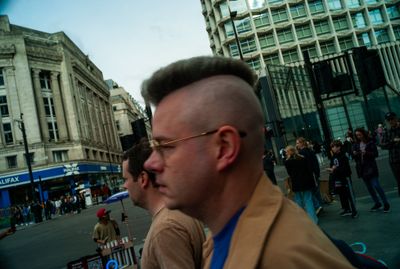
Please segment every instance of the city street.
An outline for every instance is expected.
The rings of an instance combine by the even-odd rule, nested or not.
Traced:
[[[66,268],[67,263],[86,255],[95,254],[96,245],[91,238],[92,229],[97,220],[96,212],[102,205],[96,205],[77,214],[59,216],[49,221],[24,227],[19,227],[17,233],[0,241],[0,269],[11,269],[57,269]],[[350,244],[358,242],[364,243],[367,247],[366,254],[382,260],[391,268],[400,268],[400,234],[398,230],[400,211],[400,199],[395,188],[395,181],[388,167],[386,152],[381,152],[381,156],[378,161],[381,183],[387,194],[392,207],[391,212],[386,214],[382,212],[369,212],[372,203],[362,181],[353,176],[354,187],[357,198],[357,205],[359,212],[359,218],[339,217],[340,203],[336,201],[324,207],[324,210],[320,216],[320,226],[333,237],[343,240]],[[152,218],[143,210],[133,206],[129,199],[125,199],[124,204],[129,216],[130,229],[135,238],[136,252],[140,248]],[[122,235],[128,235],[125,225],[120,222],[122,208],[120,202],[104,206],[112,211],[110,215],[120,223]],[[276,166],[276,173],[280,184],[286,176],[286,172],[283,166]],[[322,172],[322,178],[327,177],[326,172]],[[354,249],[361,249],[355,245]]]

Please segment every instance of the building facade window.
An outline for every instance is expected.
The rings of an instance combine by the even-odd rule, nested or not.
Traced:
[[[291,28],[287,29],[285,29],[278,32],[277,33],[279,43],[282,44],[290,42],[294,40],[293,33]]]
[[[240,44],[243,55],[244,54],[256,51],[257,50],[256,45],[254,38],[250,38],[252,39],[248,39],[240,41]]]
[[[49,139],[53,141],[57,141],[59,140],[59,136],[57,122],[53,121],[49,122],[48,121],[49,138]]]
[[[306,11],[304,3],[302,3],[290,7],[290,11],[292,18],[297,18],[307,16]]]
[[[241,13],[246,11],[247,10],[247,6],[246,1],[248,0],[236,0],[234,1],[229,1],[229,6],[231,10],[232,11],[236,11],[237,13]]]
[[[398,27],[393,27],[394,37],[395,35],[396,40],[400,40],[400,26],[396,26]]]
[[[375,9],[368,12],[368,13],[372,24],[375,25],[382,24],[384,22],[383,19],[380,9]]]
[[[322,20],[324,21],[319,21],[314,23],[314,27],[317,35],[321,35],[326,34],[331,32],[330,29],[329,24],[327,20]]]
[[[354,47],[354,41],[353,43],[352,37],[346,37],[348,38],[343,38],[339,39],[339,45],[341,50],[346,50]]]
[[[230,20],[226,22],[225,21],[224,28],[226,37],[229,37],[234,36],[234,33],[231,21]]]
[[[7,97],[5,96],[0,96],[0,117],[8,117],[9,115],[9,113],[7,101]]]
[[[68,151],[66,150],[56,150],[58,151],[53,151],[52,153],[54,162],[61,162],[68,161]]]
[[[254,15],[253,17],[254,23],[256,28],[261,28],[270,25],[270,23],[268,13],[263,13],[259,15]]]
[[[13,144],[13,135],[11,125],[11,123],[3,123],[3,131],[5,144],[10,145],[8,144]]]
[[[40,85],[42,90],[44,90],[51,91],[50,74],[50,72],[48,71],[41,71],[39,74]]]
[[[53,98],[49,97],[44,97],[43,99],[45,111],[45,115],[48,117],[54,117],[54,105]]]
[[[272,10],[272,19],[274,23],[285,22],[283,21],[288,21],[288,17],[287,10],[285,9],[280,9],[276,10]]]
[[[93,157],[93,159],[96,160],[98,159],[98,152],[95,150],[92,151]]]
[[[260,69],[261,66],[260,61],[259,59],[254,59],[250,60],[246,61],[246,62],[253,70],[257,70]]]
[[[348,8],[355,8],[360,6],[360,4],[359,0],[346,0],[346,4]]]
[[[366,0],[365,2],[368,4],[375,4],[379,2],[376,0]]]
[[[306,51],[308,51],[310,58],[317,57],[317,51],[315,45],[313,45],[311,46],[305,47],[301,50]]]
[[[4,74],[3,73],[3,68],[0,68],[0,88],[5,86]]]
[[[7,156],[6,159],[7,163],[7,167],[10,169],[18,167],[17,166],[17,156],[15,155],[13,156]]]
[[[366,24],[364,14],[363,12],[358,12],[360,13],[352,14],[352,20],[354,29],[355,28],[362,28],[366,27]]]
[[[342,5],[340,0],[328,0],[329,11],[330,10],[338,10],[342,9]]]
[[[387,29],[380,29],[382,30],[375,31],[375,35],[377,39],[377,43],[379,44],[389,42],[390,40]]]
[[[350,28],[349,27],[348,22],[346,17],[341,17],[333,19],[333,24],[336,31],[346,30]]]
[[[336,52],[335,48],[334,43],[333,41],[327,41],[329,42],[320,43],[320,45],[321,51],[323,55],[328,54],[334,53]]]
[[[239,34],[247,32],[251,30],[251,27],[250,18],[246,17],[248,18],[246,18],[239,20],[234,20],[234,22],[236,29]]]
[[[271,54],[264,57],[264,61],[268,64],[280,64],[279,55],[276,53],[272,54]]]
[[[238,48],[236,42],[234,43],[229,44],[229,48],[231,57],[235,57],[240,55],[239,54]]]
[[[285,63],[287,63],[299,61],[299,56],[296,49],[292,50],[290,50],[282,53],[283,58]]]
[[[258,37],[260,38],[259,39],[261,49],[264,49],[275,45],[275,42],[274,37],[272,33]]]
[[[398,6],[392,6],[387,8],[387,10],[388,16],[391,20],[400,18],[400,5]]]
[[[365,46],[370,47],[372,45],[371,42],[370,36],[368,32],[367,32],[357,35],[357,38],[360,46]]]
[[[265,7],[265,1],[257,0],[248,0],[249,5],[251,9],[255,9],[262,8],[264,5]]]
[[[221,11],[221,16],[224,17],[229,16],[229,9],[233,12],[236,11],[238,14],[247,10],[246,0],[236,0],[234,1],[230,1],[229,4],[229,8],[227,2],[223,2],[219,5],[220,13]]]
[[[312,37],[312,32],[310,24],[306,24],[304,25],[298,25],[296,26],[296,30],[297,38],[299,39],[303,39],[307,38]]]
[[[321,0],[315,0],[317,1],[312,1],[308,3],[309,8],[312,15],[325,12],[325,10],[323,4]]]

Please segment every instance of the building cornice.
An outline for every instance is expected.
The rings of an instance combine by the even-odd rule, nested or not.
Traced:
[[[16,53],[16,49],[14,44],[9,44],[11,45],[4,45],[0,46],[0,58],[13,58]]]

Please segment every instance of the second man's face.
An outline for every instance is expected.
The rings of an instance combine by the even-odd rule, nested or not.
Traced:
[[[134,204],[138,206],[142,206],[141,197],[142,197],[141,192],[139,179],[138,178],[134,178],[132,174],[129,171],[129,160],[125,160],[122,164],[123,170],[122,172],[124,180],[124,184],[123,187],[128,191],[130,198],[133,202]]]

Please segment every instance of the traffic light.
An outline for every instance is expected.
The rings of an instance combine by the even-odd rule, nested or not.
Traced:
[[[327,61],[317,62],[313,67],[314,73],[319,91],[320,94],[328,94],[336,92],[345,91],[352,89],[351,80],[349,74],[341,73],[343,74],[333,73],[330,63]]]
[[[281,136],[282,136],[286,134],[284,123],[284,122],[280,120],[276,122],[277,124],[277,129],[280,137]]]
[[[314,63],[313,69],[316,80],[320,94],[328,94],[332,92],[333,90],[333,77],[332,70],[330,64],[326,61],[322,61],[324,62],[319,62],[315,64]]]
[[[378,88],[386,85],[386,81],[383,68],[380,59],[379,55],[377,50],[368,50],[365,46],[363,47],[353,48],[353,57],[354,63],[362,90],[364,93],[366,95]]]
[[[143,118],[139,119],[138,119],[132,122],[131,123],[133,133],[134,143],[135,144],[139,142],[142,137],[147,138],[147,133],[145,123]]]

